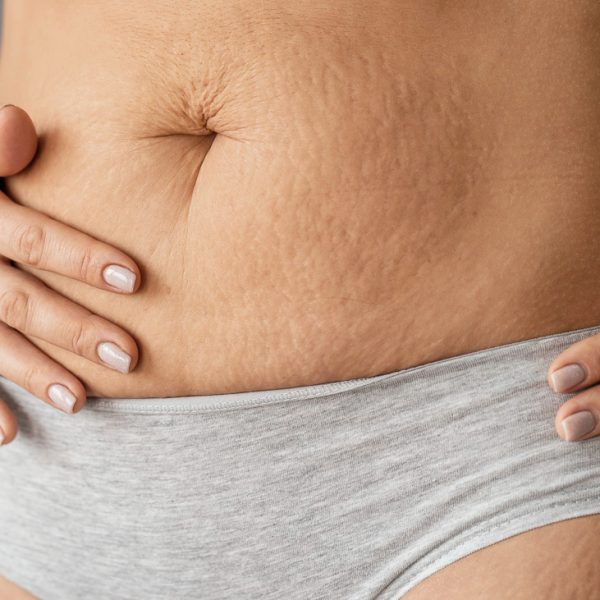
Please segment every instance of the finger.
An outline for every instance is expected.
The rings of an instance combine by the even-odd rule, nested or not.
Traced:
[[[27,113],[21,108],[11,105],[7,105],[0,109],[0,177],[12,175],[24,169],[31,161],[35,154],[37,147],[37,137],[34,125]]]
[[[106,366],[126,374],[136,366],[138,358],[137,345],[131,336],[116,325],[53,291],[34,276],[7,265],[0,265],[0,320],[11,327],[27,335],[41,339],[70,351],[101,365]]]
[[[103,289],[125,293],[134,293],[139,287],[141,278],[139,269],[134,261],[117,249],[35,210],[15,203],[4,194],[0,192],[0,254],[16,262],[61,274]]]
[[[556,392],[564,393],[577,391],[598,383],[600,379],[600,333],[578,341],[572,345],[563,352],[550,364],[547,375],[547,380],[550,387]]]
[[[560,408],[557,412],[555,420],[555,427],[561,438],[567,441],[581,441],[598,436],[600,433],[600,386],[594,386],[567,400]]]
[[[71,413],[76,413],[84,406],[86,399],[86,391],[82,383],[73,375],[63,367],[54,361],[15,330],[0,321],[0,374],[50,405],[64,412]]]
[[[14,415],[8,406],[5,400],[0,399],[0,445],[5,445],[13,441],[16,436],[18,429],[17,421]]]

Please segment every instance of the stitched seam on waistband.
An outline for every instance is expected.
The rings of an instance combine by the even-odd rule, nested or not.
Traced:
[[[373,383],[380,383],[392,378],[403,377],[407,378],[424,370],[438,369],[443,373],[457,363],[472,367],[488,357],[496,358],[496,354],[517,357],[523,348],[536,352],[544,349],[544,342],[554,342],[571,336],[586,338],[586,333],[600,329],[600,324],[589,328],[538,337],[484,349],[381,375],[376,376],[308,386],[303,389],[290,392],[271,390],[267,391],[263,397],[234,399],[228,398],[228,394],[223,394],[223,400],[217,400],[203,404],[175,405],[168,403],[171,399],[175,401],[190,398],[193,403],[196,398],[202,403],[202,396],[194,397],[136,398],[89,398],[95,404],[91,408],[96,411],[111,412],[122,412],[140,414],[180,414],[220,412],[245,408],[255,408],[300,400],[315,400],[325,398],[339,392],[359,389]],[[153,406],[154,402],[161,405]]]
[[[98,404],[94,403],[93,410],[97,411],[158,414],[221,412],[231,410],[237,410],[241,408],[253,408],[305,399],[316,400],[327,397],[342,391],[351,391],[358,389],[375,381],[382,381],[396,373],[391,374],[324,384],[328,387],[319,394],[319,390],[310,389],[287,393],[283,392],[274,394],[265,398],[232,400],[226,400],[203,405],[169,406],[169,400],[176,397],[141,399],[145,402],[150,401],[165,403],[163,406],[143,406],[134,399],[108,399],[98,398]]]
[[[110,398],[90,396],[84,409],[102,412],[155,415],[168,414],[199,414],[261,407],[301,400],[316,400],[326,398],[338,393],[362,388],[369,385],[383,383],[391,379],[409,382],[412,376],[416,376],[424,370],[429,371],[436,375],[450,373],[453,366],[457,364],[467,367],[475,366],[490,358],[497,360],[498,356],[519,357],[523,349],[535,356],[548,351],[547,345],[570,339],[583,339],[594,332],[600,332],[600,325],[595,325],[590,327],[531,338],[450,357],[400,370],[373,376],[320,384],[301,386],[291,392],[281,389],[214,395],[198,396],[133,397]],[[26,390],[4,377],[0,376],[0,384],[8,389],[15,388],[15,394],[30,394]],[[230,396],[247,394],[256,396],[236,399]]]

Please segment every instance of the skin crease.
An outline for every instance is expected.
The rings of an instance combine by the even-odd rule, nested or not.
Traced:
[[[597,189],[599,182],[600,5],[594,0],[565,3],[557,0],[450,2],[335,0],[327,3],[241,2],[152,2],[14,0],[7,2],[0,79],[1,100],[22,106],[32,116],[41,137],[39,155],[30,168],[6,182],[12,198],[123,250],[141,266],[143,286],[134,297],[118,297],[54,274],[26,268],[60,293],[123,327],[137,339],[141,355],[136,371],[123,376],[35,338],[33,342],[80,378],[93,396],[131,397],[215,394],[306,385],[380,374],[494,346],[600,323]],[[470,555],[430,577],[406,596],[412,600],[431,598],[587,598],[600,584],[595,562],[600,550],[599,519],[592,515],[526,532]]]

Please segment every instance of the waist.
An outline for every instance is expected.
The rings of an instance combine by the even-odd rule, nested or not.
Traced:
[[[308,231],[283,231],[265,215],[264,227],[253,229],[249,217],[241,213],[234,218],[249,219],[247,235],[218,238],[199,226],[194,235],[204,242],[192,251],[185,251],[185,237],[174,229],[166,245],[146,246],[118,238],[110,240],[127,251],[142,265],[143,288],[135,296],[113,298],[111,294],[56,275],[29,268],[52,288],[129,331],[139,343],[140,359],[137,369],[128,375],[118,374],[38,339],[33,342],[84,380],[92,395],[114,397],[175,396],[219,394],[283,388],[374,376],[520,340],[589,326],[600,321],[598,273],[600,257],[586,231],[570,232],[559,226],[542,232],[531,219],[525,221],[532,229],[473,228],[470,237],[446,236],[405,255],[369,229],[367,220],[359,246],[329,244],[331,240],[348,233],[342,227],[330,229],[324,238],[311,238]],[[417,233],[417,226],[406,218],[397,227]],[[267,240],[286,240],[288,252]]]
[[[144,286],[136,296],[118,298],[49,273],[30,271],[61,293],[126,328],[140,343],[140,361],[135,372],[124,377],[41,341],[35,343],[82,379],[94,395],[140,397],[229,393],[297,386],[377,375],[492,346],[597,323],[597,207],[599,118],[594,83],[599,83],[596,38],[586,35],[581,17],[545,10],[545,25],[565,24],[556,44],[551,46],[527,16],[506,15],[506,24],[469,39],[462,14],[435,16],[428,7],[410,11],[382,1],[388,21],[374,11],[348,22],[334,12],[276,12],[256,16],[256,30],[244,29],[231,4],[213,31],[194,36],[169,13],[164,16],[169,35],[156,39],[158,20],[146,15],[68,11],[63,15],[53,3],[8,2],[0,84],[6,99],[29,110],[45,142],[33,168],[7,182],[15,199],[127,251],[141,266]],[[227,48],[226,26],[234,23],[255,68],[249,71]],[[47,20],[47,36],[28,40],[25,24]],[[67,40],[61,33],[59,15],[77,33]],[[323,23],[331,25],[333,35],[322,36]],[[551,67],[553,77],[532,76]]]

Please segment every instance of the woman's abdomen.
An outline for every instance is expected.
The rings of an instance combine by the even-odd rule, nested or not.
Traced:
[[[127,397],[198,395],[291,387],[377,375],[504,343],[596,324],[600,319],[596,231],[599,139],[597,42],[577,15],[547,12],[536,29],[532,15],[500,7],[462,15],[459,9],[440,14],[432,7],[381,2],[374,8],[341,11],[342,3],[308,9],[271,5],[253,10],[233,2],[214,10],[190,5],[185,25],[167,5],[143,11],[115,3],[69,6],[8,1],[0,79],[2,101],[18,104],[30,113],[41,136],[41,150],[32,168],[7,182],[13,198],[125,250],[142,268],[143,286],[135,296],[117,296],[50,273],[27,269],[59,292],[127,329],[140,344],[140,361],[134,373],[121,375],[39,340],[31,340],[81,378],[94,396]],[[565,27],[551,45],[544,31],[557,23]]]

